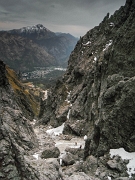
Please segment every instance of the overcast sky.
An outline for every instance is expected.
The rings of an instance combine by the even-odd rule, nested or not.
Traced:
[[[38,24],[43,24],[47,28],[54,32],[62,32],[69,33],[77,37],[84,35],[90,29],[99,24],[107,13],[113,14],[115,10],[117,10],[125,4],[126,0],[0,0],[0,30],[18,29],[22,27],[35,25]]]

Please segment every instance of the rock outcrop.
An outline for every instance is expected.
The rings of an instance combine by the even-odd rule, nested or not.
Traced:
[[[66,126],[65,133],[69,132],[77,135],[80,133],[76,133],[77,125],[77,121],[85,121],[84,125],[85,129],[83,133],[88,135],[88,137],[85,147],[84,159],[91,155],[98,157],[104,156],[111,149],[123,147],[125,150],[130,152],[135,151],[135,108],[134,110],[135,102],[134,98],[135,94],[135,16],[135,0],[127,0],[125,6],[123,6],[111,16],[108,14],[100,24],[85,34],[78,42],[74,50],[71,54],[69,59],[67,72],[64,76],[62,81],[57,82],[56,87],[49,93],[48,98],[44,103],[44,107],[42,110],[42,114],[41,123],[45,123],[50,122],[51,125],[57,126],[65,122]]]
[[[44,159],[49,158],[58,158],[60,154],[60,152],[58,148],[54,146],[50,146],[52,147],[46,147],[43,151],[41,157],[42,158],[46,158]]]
[[[26,162],[23,156],[29,152],[29,150],[34,149],[39,146],[36,137],[32,128],[30,124],[30,120],[26,118],[28,117],[28,116],[24,114],[16,101],[16,97],[15,93],[10,84],[8,78],[5,64],[1,61],[0,62],[0,70],[1,68],[0,75],[0,179],[6,180],[9,179],[15,179],[19,180],[24,179],[38,179],[36,170],[35,170],[28,164]]]
[[[14,96],[15,96],[14,100],[17,102],[25,116],[32,120],[35,116],[38,116],[40,106],[39,108],[39,99],[34,96],[26,85],[25,87],[19,80],[17,75],[14,70],[10,69],[7,65],[5,68],[6,72],[6,76],[9,83],[14,92]]]

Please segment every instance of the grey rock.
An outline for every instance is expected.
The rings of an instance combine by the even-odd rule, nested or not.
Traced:
[[[68,180],[94,180],[93,178],[91,178],[83,172],[78,172],[78,173],[75,173],[68,178]],[[95,180],[96,180],[96,179]]]
[[[41,155],[41,158],[46,158],[44,159],[49,158],[57,158],[60,154],[60,152],[58,148],[54,146],[49,147],[47,146],[43,151]]]
[[[85,129],[82,133],[86,133],[91,141],[88,146],[85,146],[85,149],[88,149],[84,156],[95,155],[102,156],[112,148],[117,148],[122,147],[129,151],[135,151],[134,137],[135,133],[134,128],[134,102],[131,97],[134,97],[135,88],[134,90],[135,79],[134,70],[135,72],[134,63],[134,47],[133,38],[129,35],[134,34],[134,16],[135,18],[133,0],[128,3],[128,2],[111,16],[110,18],[106,18],[96,27],[87,32],[78,42],[74,50],[70,55],[68,69],[61,82],[57,84],[55,88],[51,90],[51,95],[48,99],[45,105],[45,109],[42,121],[47,118],[52,124],[52,121],[54,125],[59,125],[61,121],[66,121],[65,126],[64,133],[69,133],[77,135],[81,135],[82,124],[83,124]],[[70,116],[69,120],[67,121],[65,112],[60,111],[63,107],[69,91],[71,91],[70,102],[72,104]],[[83,47],[90,40],[90,45]],[[114,24],[113,29],[110,25],[110,22]],[[78,119],[81,123],[83,119],[85,123],[79,124]],[[110,134],[110,127],[112,132]],[[82,56],[82,51],[84,52]]]
[[[119,171],[121,171],[122,170],[118,163],[116,162],[118,161],[113,160],[109,160],[107,163],[107,164],[111,169],[115,169]]]
[[[107,175],[114,179],[128,177],[126,165],[127,162],[122,161],[118,156],[111,159],[108,155],[110,148],[118,148],[122,147],[127,151],[131,152],[135,151],[135,143],[134,139],[135,133],[134,124],[135,126],[135,120],[134,116],[135,112],[135,102],[133,97],[135,96],[135,74],[134,57],[135,48],[134,44],[135,34],[135,5],[134,0],[127,0],[126,5],[122,7],[111,16],[107,15],[99,25],[87,32],[87,34],[80,38],[74,50],[70,56],[66,73],[61,81],[58,81],[54,89],[51,89],[48,95],[48,99],[44,102],[44,106],[42,110],[40,123],[44,124],[49,123],[55,127],[60,125],[65,121],[71,131],[77,134],[82,126],[86,127],[86,131],[88,138],[85,144],[84,155],[84,161],[80,164],[76,164],[76,156],[70,153],[65,154],[62,158],[66,176],[71,176],[65,178],[72,179],[78,178],[87,179],[107,179]],[[51,179],[60,178],[60,167],[51,163],[46,163],[44,159],[40,159],[33,162],[36,166],[26,162],[23,155],[28,152],[31,148],[35,148],[37,144],[34,134],[28,119],[23,117],[21,110],[17,103],[14,103],[15,96],[8,84],[5,88],[1,87],[1,94],[0,103],[5,107],[0,109],[2,111],[0,120],[1,126],[0,125],[1,154],[2,168],[1,172],[5,179],[13,176],[13,173],[19,179],[21,174],[24,179]],[[1,74],[0,79],[1,84],[5,84],[6,80],[1,79],[6,77]],[[66,101],[68,94],[71,90],[69,102]],[[84,45],[89,41],[91,42],[89,46]],[[67,118],[67,114],[71,109],[69,118]],[[112,21],[114,26],[109,26]],[[71,167],[73,167],[73,174],[71,168]],[[83,120],[84,123],[79,123]],[[35,170],[38,164],[37,171]],[[6,172],[9,172],[8,176]]]
[[[68,152],[67,152],[59,157],[61,158],[59,159],[62,159],[62,166],[66,166],[73,165],[74,164],[76,159],[75,155],[72,154]]]
[[[89,173],[90,173],[91,177],[93,175],[94,176],[96,171],[98,167],[98,162],[97,158],[93,156],[89,156],[86,160],[85,162],[84,160],[83,168],[84,172]]]
[[[109,18],[108,14],[100,24],[86,33],[78,42],[74,50],[71,54],[68,63],[68,68],[62,80],[57,84],[55,88],[51,90],[51,95],[47,100],[41,123],[47,117],[50,122],[58,126],[61,121],[65,122],[65,126],[64,133],[70,133],[76,135],[80,135],[80,131],[83,125],[88,138],[85,144],[84,155],[85,160],[92,155],[98,159],[98,164],[100,167],[100,173],[107,172],[106,176],[111,172],[111,177],[116,178],[120,176],[125,177],[127,175],[125,166],[115,159],[105,159],[101,160],[100,157],[104,157],[104,155],[108,153],[110,149],[116,149],[122,147],[129,152],[135,152],[135,143],[134,139],[135,133],[134,127],[135,123],[134,113],[135,115],[135,102],[133,98],[135,95],[135,74],[134,57],[135,48],[134,44],[135,34],[135,11],[134,0],[127,0],[125,6],[122,7],[111,16]],[[70,104],[72,104],[69,119],[66,118],[66,112],[61,111],[61,108],[64,108],[66,99],[69,91],[71,91],[70,96]],[[91,42],[87,47],[86,42]],[[111,22],[114,26],[109,26]],[[84,120],[84,123],[78,123]],[[96,167],[93,172],[96,171]],[[101,163],[103,167],[101,168]]]
[[[88,130],[87,125],[85,120],[77,120],[76,122],[72,123],[71,121],[67,121],[64,127],[63,133],[66,134],[71,134],[79,136],[85,136],[83,135],[87,134]]]
[[[66,148],[65,151],[77,156],[79,160],[80,158],[83,159],[84,155],[84,149],[78,148]]]
[[[2,63],[4,62],[0,61],[0,65],[1,69],[0,74],[1,79],[0,80],[1,85],[0,88],[0,175],[3,180],[13,179],[20,180],[22,179],[20,178],[27,179],[37,179],[36,173],[37,174],[36,170],[31,167],[31,166],[27,164],[24,158],[24,154],[26,154],[32,149],[37,148],[38,144],[36,137],[32,128],[30,124],[30,120],[22,112],[22,110],[16,100],[16,95],[13,90],[9,83],[9,79],[7,78],[6,71],[6,66]]]

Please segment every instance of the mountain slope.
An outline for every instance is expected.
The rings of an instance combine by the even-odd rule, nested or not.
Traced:
[[[57,126],[66,120],[64,133],[72,133],[78,135],[88,134],[88,140],[85,149],[85,157],[92,155],[101,157],[112,148],[118,148],[122,147],[129,151],[135,151],[135,129],[134,131],[135,123],[135,109],[134,111],[135,102],[134,98],[135,94],[135,23],[135,0],[127,0],[125,6],[123,6],[110,17],[109,18],[109,13],[100,24],[85,34],[78,42],[74,50],[71,54],[68,63],[68,68],[62,82],[59,81],[54,89],[50,93],[46,102],[44,102],[44,106],[42,109],[42,115],[41,122],[46,123],[50,121],[51,125]],[[67,102],[67,96],[69,99]],[[83,123],[83,129],[82,126],[82,121]]]
[[[35,66],[36,67],[48,66],[57,65],[57,64],[56,60],[41,47],[39,46],[31,40],[30,40],[26,38],[15,35],[10,34],[5,32],[0,32],[0,58],[3,59],[4,62],[12,68],[17,71],[19,70],[24,71],[33,70]]]
[[[27,103],[25,107],[26,109],[24,112],[20,106],[19,98],[17,92],[15,94],[15,91],[24,91],[21,87],[20,85],[14,74],[9,72],[11,70],[7,69],[6,70],[6,66],[0,59],[0,70],[1,68],[0,75],[0,179],[4,180],[13,179],[19,179],[17,180],[26,179],[38,179],[36,170],[31,167],[26,161],[24,157],[29,151],[38,147],[38,142],[31,125],[29,117],[34,113],[30,112],[30,108],[28,108]],[[16,84],[11,83],[11,81],[13,81],[13,77],[15,78],[14,81],[18,82],[17,84],[15,83]],[[29,100],[25,98],[29,96],[25,96],[24,102],[26,102],[30,101]],[[9,80],[11,84],[10,86],[9,82]],[[13,75],[12,77],[9,75]]]
[[[33,96],[22,84],[18,79],[14,71],[7,67],[0,59],[0,122],[0,179],[3,180],[48,180],[63,179],[62,169],[59,163],[57,158],[60,152],[58,148],[55,145],[54,141],[46,132],[46,128],[41,126],[35,126],[36,119],[32,119],[37,115],[38,104],[35,100]],[[44,159],[45,155],[46,154],[48,159]],[[47,149],[47,155],[46,151]]]
[[[24,88],[23,84],[20,82],[15,72],[7,66],[6,67],[6,76],[10,85],[14,91],[16,98],[15,98],[17,103],[18,103],[20,107],[25,115],[26,116],[30,119],[32,119],[36,116],[38,116],[39,110],[39,103],[31,93],[30,93],[28,89]]]
[[[43,48],[46,52],[56,60],[57,64],[64,66],[64,65],[67,66],[67,61],[70,54],[76,44],[78,39],[73,36],[69,34],[62,33],[58,34],[51,31],[46,28],[41,24],[37,24],[36,26],[26,27],[19,29],[14,29],[7,32],[13,35],[20,36],[21,36],[30,40],[32,40],[32,42],[36,43],[39,48]],[[54,65],[56,65],[55,62]],[[51,61],[50,64],[51,66]]]
[[[63,33],[61,33],[56,36],[54,36],[45,40],[41,40],[37,42],[44,47],[49,54],[50,54],[57,59],[58,63],[63,66],[67,67],[67,62],[70,54],[74,48],[76,44],[78,39],[73,36],[69,34]]]

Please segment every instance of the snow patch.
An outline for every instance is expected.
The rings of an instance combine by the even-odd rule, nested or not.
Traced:
[[[81,43],[85,46],[86,46],[92,43],[89,41],[88,42],[84,44],[85,43]]]
[[[70,99],[71,101],[71,90],[70,92],[66,92],[68,93],[67,97],[65,101],[69,104],[69,108],[70,108],[67,114],[67,119],[69,119],[70,114],[72,105]]]
[[[36,121],[36,119],[32,119],[34,120],[29,124],[35,125]]]
[[[109,176],[107,176],[108,180],[111,180],[111,177]]]
[[[88,140],[87,139],[87,135],[84,136],[84,141]]]
[[[69,119],[71,110],[70,108],[67,115],[67,119]]]
[[[33,156],[34,158],[38,160],[39,156],[39,154],[35,153]]]
[[[107,50],[109,46],[111,46],[113,41],[111,39],[108,44],[106,44],[104,49],[103,50],[103,51]]]
[[[62,124],[62,125],[56,128],[50,129],[46,131],[47,134],[52,135],[58,136],[63,133],[64,125],[65,123]]]
[[[60,68],[54,68],[54,70],[65,71],[66,71],[66,68],[62,68],[58,67]]]
[[[70,146],[68,147],[73,148],[80,149],[78,148],[82,149],[84,149],[84,145],[83,147],[82,144],[78,144],[77,146],[73,145],[74,146]],[[82,147],[80,148],[80,145]]]
[[[112,27],[114,26],[114,23],[112,22],[108,24]]]
[[[110,153],[112,158],[114,155],[118,155],[124,160],[125,159],[129,160],[129,163],[127,165],[127,170],[128,168],[127,172],[129,175],[130,178],[132,174],[135,174],[135,152],[130,153],[125,151],[124,148],[121,148],[117,149],[110,149]]]
[[[43,101],[47,99],[48,95],[48,91],[46,90],[41,92],[45,93],[44,94],[42,99]]]
[[[72,91],[68,92],[66,93],[68,93],[67,97],[65,101],[70,104],[71,92]]]
[[[94,57],[94,61],[96,62],[97,61],[97,57]]]

